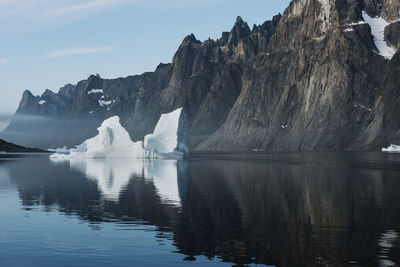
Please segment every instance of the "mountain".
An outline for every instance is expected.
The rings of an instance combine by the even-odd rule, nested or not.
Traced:
[[[175,54],[171,64],[160,64],[154,72],[117,79],[103,79],[97,75],[60,89],[57,94],[47,90],[42,96],[34,96],[28,91],[24,92],[20,105],[8,128],[1,133],[0,137],[26,145],[44,148],[76,145],[95,134],[95,129],[107,118],[118,115],[134,141],[142,140],[145,135],[152,132],[161,114],[183,107],[187,118],[189,149],[194,150],[248,150],[255,149],[278,150],[376,150],[393,143],[400,142],[400,124],[397,119],[400,112],[398,92],[399,88],[400,56],[398,50],[400,42],[400,2],[396,0],[293,0],[283,14],[279,15],[259,26],[254,25],[251,29],[239,16],[230,32],[224,32],[220,39],[201,42],[192,34],[185,38]]]
[[[45,152],[43,151],[38,149],[34,149],[28,148],[10,143],[0,139],[0,152]]]

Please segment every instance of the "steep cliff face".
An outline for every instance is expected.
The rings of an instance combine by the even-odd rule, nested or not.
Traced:
[[[380,93],[380,88],[388,68],[388,61],[376,53],[373,37],[370,32],[370,26],[362,21],[363,6],[360,2],[340,1],[293,1],[282,17],[275,34],[267,47],[267,51],[256,56],[248,66],[243,78],[242,90],[224,125],[209,139],[201,145],[202,148],[215,147],[229,148],[230,144],[239,149],[254,148],[262,148],[272,150],[333,150],[364,149],[364,147],[354,145],[355,138],[362,138],[364,129],[370,122],[374,114],[373,108]]]
[[[1,136],[14,141],[17,129],[24,129],[35,138],[20,137],[18,143],[43,147],[77,144],[89,136],[104,119],[117,114],[135,142],[153,130],[161,114],[183,106],[188,119],[190,149],[205,150],[259,149],[278,150],[375,150],[389,142],[397,141],[399,126],[384,121],[395,117],[400,107],[396,103],[396,92],[399,86],[396,76],[396,57],[391,58],[399,46],[400,34],[400,3],[396,0],[293,0],[284,13],[259,26],[254,25],[252,29],[239,17],[231,31],[223,33],[221,39],[199,42],[193,34],[186,37],[178,49],[171,64],[160,64],[154,73],[109,80],[94,76],[62,90],[57,95],[48,91],[40,97],[34,97],[29,92],[25,92],[14,120]],[[27,129],[27,123],[18,121],[19,115],[32,115],[55,119],[41,124],[40,129]],[[47,134],[43,140],[43,128]]]

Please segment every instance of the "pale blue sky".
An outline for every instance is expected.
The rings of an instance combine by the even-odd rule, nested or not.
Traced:
[[[210,37],[214,39],[219,38],[222,31],[229,31],[238,15],[248,22],[250,27],[254,24],[260,24],[287,8],[289,0],[143,0],[0,0],[0,93],[0,114],[11,114],[15,112],[24,89],[29,89],[36,95],[41,93],[47,88],[57,92],[59,88],[67,83],[75,83],[93,74],[99,73],[103,78],[116,78],[151,71],[161,62],[166,63],[171,62],[172,57],[183,38],[193,32],[199,40],[204,40]]]

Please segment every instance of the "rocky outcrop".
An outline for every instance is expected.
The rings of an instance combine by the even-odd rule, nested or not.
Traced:
[[[46,152],[38,149],[29,148],[21,146],[11,143],[5,141],[0,139],[0,152],[7,152],[11,153],[16,152],[24,152],[22,153],[29,152]]]
[[[46,91],[40,98],[25,92],[14,120],[1,136],[12,140],[16,139],[16,129],[25,129],[30,138],[22,136],[18,139],[19,143],[45,147],[78,144],[91,135],[103,120],[117,114],[135,142],[153,130],[161,114],[183,106],[187,116],[189,135],[189,146],[191,150],[244,150],[257,149],[280,150],[375,150],[390,142],[396,142],[394,132],[399,132],[399,127],[394,124],[383,127],[383,120],[394,117],[399,109],[394,97],[383,97],[399,87],[394,72],[396,59],[391,60],[380,55],[369,25],[363,21],[363,11],[373,18],[380,16],[390,23],[385,29],[386,45],[397,49],[399,45],[400,5],[397,0],[293,0],[283,14],[259,26],[254,25],[252,29],[239,16],[231,31],[223,33],[220,39],[201,42],[192,34],[185,38],[176,53],[171,64],[160,64],[154,72],[119,79],[105,80],[98,76],[92,76],[74,86],[67,86],[57,94]],[[19,115],[34,115],[45,119],[37,129],[27,128],[27,123],[18,121]]]

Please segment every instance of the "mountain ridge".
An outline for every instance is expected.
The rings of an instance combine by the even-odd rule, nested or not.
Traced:
[[[381,123],[387,118],[393,118],[399,111],[396,95],[399,87],[396,78],[399,71],[398,52],[391,61],[377,54],[377,49],[370,25],[363,20],[362,11],[366,12],[372,17],[381,16],[391,23],[385,30],[386,43],[397,49],[400,36],[400,3],[393,0],[359,0],[293,0],[283,14],[250,29],[246,22],[239,16],[230,32],[223,32],[220,39],[201,42],[192,34],[185,38],[169,64],[160,64],[155,71],[124,78],[106,79],[93,75],[75,85],[70,85],[56,93],[46,91],[41,97],[35,97],[26,92],[14,117],[9,126],[0,137],[43,148],[75,145],[93,135],[96,128],[105,119],[114,115],[120,116],[122,124],[128,131],[133,141],[140,140],[153,130],[161,114],[183,107],[188,117],[189,145],[190,150],[250,150],[255,149],[278,150],[377,150],[384,146],[400,141],[398,124]],[[28,117],[35,116],[35,123]]]

